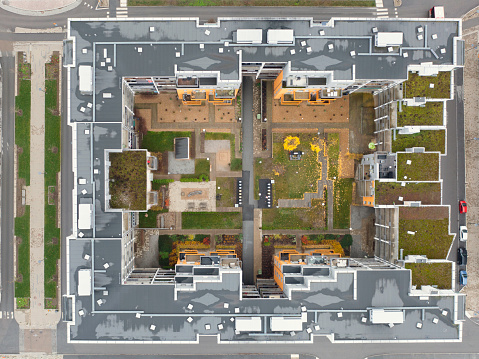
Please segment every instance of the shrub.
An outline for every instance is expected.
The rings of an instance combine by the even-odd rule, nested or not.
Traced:
[[[351,235],[349,234],[347,234],[342,237],[344,238],[341,238],[340,243],[343,248],[347,248],[351,246],[353,243],[353,239]]]
[[[338,236],[334,234],[326,234],[324,238],[327,240],[334,240],[338,239]]]

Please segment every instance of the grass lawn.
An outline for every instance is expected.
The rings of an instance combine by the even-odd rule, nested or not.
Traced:
[[[423,106],[407,106],[403,104],[401,108],[402,109],[401,113],[398,109],[397,116],[397,123],[398,127],[407,126],[439,126],[443,125],[443,102],[428,102]]]
[[[223,177],[219,178],[216,178],[216,191],[217,195],[221,195],[221,199],[216,202],[217,207],[233,207],[236,202],[236,178],[228,177]]]
[[[22,298],[30,298],[30,206],[25,206],[25,214],[21,217],[15,218],[15,236],[21,238],[21,243],[17,248],[17,253],[16,257],[18,269],[18,274],[22,275],[22,282],[16,281],[15,284],[15,297]]]
[[[156,132],[148,131],[143,137],[141,144],[141,149],[146,149],[151,152],[174,151],[174,139],[178,137],[191,137],[192,133],[184,131],[182,132],[167,131],[163,132]]]
[[[392,152],[398,152],[405,151],[406,148],[419,147],[425,147],[425,151],[437,151],[445,154],[445,148],[446,136],[444,130],[425,130],[415,134],[405,134],[407,135],[396,134],[396,140],[393,140],[392,147]]]
[[[332,6],[355,7],[374,7],[376,2],[369,0],[128,0],[128,6]]]
[[[45,212],[44,235],[44,259],[45,298],[56,298],[57,294],[57,262],[60,257],[60,228],[57,227],[57,211],[56,200],[58,191],[57,184],[57,175],[60,170],[60,151],[61,139],[60,141],[61,121],[57,106],[57,80],[45,80],[45,177]],[[49,205],[49,187],[50,185],[55,193],[50,200]]]
[[[159,250],[159,263],[160,267],[165,268],[170,268],[169,263],[169,255],[172,250],[172,246],[173,240],[172,236],[166,235],[160,235],[159,238],[158,246]]]
[[[397,177],[398,181],[439,181],[439,153],[397,153]],[[407,161],[411,161],[411,164],[407,165]]]
[[[235,151],[235,135],[231,133],[206,132],[205,135],[205,140],[229,140],[230,142],[230,147],[231,151],[230,158],[231,161],[230,166],[230,170],[233,171],[241,171],[242,169],[242,158],[236,158]]]
[[[350,178],[344,179],[338,179],[334,181],[334,196],[333,219],[333,228],[338,229],[346,229],[350,228],[350,208],[352,201],[352,194],[354,179]]]
[[[146,163],[146,151],[125,151],[120,153],[110,153],[109,158],[111,163],[109,171],[110,180],[109,184],[111,197],[110,204],[112,208],[122,208],[132,210],[146,210],[146,182],[147,178]]]
[[[318,154],[311,149],[311,143],[315,144],[319,143],[314,134],[304,133],[290,134],[274,134],[273,139],[273,159],[257,159],[255,163],[255,196],[258,196],[258,179],[274,179],[275,181],[273,188],[275,202],[279,199],[302,199],[305,192],[317,192],[317,183],[321,176],[321,163],[317,161]],[[300,139],[300,143],[295,150],[304,152],[300,160],[289,160],[289,151],[284,149],[283,142],[287,135],[295,136]]]
[[[441,187],[440,183],[406,183],[404,187],[400,183],[388,182],[383,182],[375,181],[375,203],[378,205],[390,205],[403,203],[399,201],[399,197],[402,196],[404,201],[421,201],[422,204],[428,205],[437,204],[437,205],[441,204]]]
[[[201,178],[207,180],[205,181],[209,181],[210,171],[210,161],[206,159],[195,159],[195,173],[193,174],[185,174],[181,175],[181,179],[199,179]]]
[[[437,76],[420,76],[416,73],[409,72],[408,76],[408,80],[403,83],[403,90],[404,98],[424,97],[429,98],[434,98],[449,99],[451,95],[450,90],[451,72],[439,72]],[[431,84],[435,84],[433,88],[430,87]]]
[[[325,221],[325,208],[315,207],[309,208],[277,208],[263,209],[262,214],[262,230],[289,229],[301,229],[305,230],[316,229],[325,229],[327,225]]]
[[[328,179],[334,180],[334,177],[338,178],[339,170],[339,156],[340,152],[339,137],[339,133],[328,133],[326,143],[326,152],[328,167],[327,174],[328,172]]]
[[[242,212],[182,212],[182,229],[242,229]]]
[[[445,259],[454,236],[448,234],[448,227],[449,219],[447,218],[436,220],[425,219],[409,220],[402,219],[400,214],[399,227],[399,249],[404,249],[404,256],[411,255],[425,255],[430,259]],[[409,231],[416,233],[414,235],[406,233]]]
[[[406,263],[405,268],[411,270],[412,281],[412,285],[416,285],[418,289],[423,285],[437,285],[438,289],[451,289],[452,277],[452,263]]]
[[[16,301],[17,309],[29,309],[30,307],[30,298],[16,298]]]
[[[15,97],[15,143],[22,148],[22,152],[18,158],[18,178],[24,178],[28,187],[30,184],[30,121],[31,99],[31,84],[30,80],[21,80],[19,84],[19,95]]]
[[[157,228],[157,215],[161,213],[165,213],[169,210],[165,209],[163,210],[149,210],[146,213],[148,215],[146,218],[144,212],[140,213],[139,214],[139,228]]]

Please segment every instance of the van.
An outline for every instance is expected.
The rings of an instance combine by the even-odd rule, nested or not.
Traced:
[[[429,10],[429,18],[443,19],[445,18],[444,7],[442,6],[435,6]]]
[[[465,270],[461,270],[459,273],[459,283],[462,285],[466,286],[467,284],[467,272]]]
[[[460,236],[460,241],[466,241],[467,239],[468,232],[467,231],[467,227],[465,226],[460,226],[459,229],[460,234],[459,238]]]

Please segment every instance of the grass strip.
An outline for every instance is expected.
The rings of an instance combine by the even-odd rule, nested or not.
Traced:
[[[21,274],[22,280],[15,282],[15,297],[20,298],[30,298],[30,207],[28,204],[25,208],[25,212],[23,216],[15,218],[15,236],[20,237],[21,243],[17,247],[17,253],[16,258],[18,271],[17,276]]]
[[[333,210],[333,228],[338,229],[346,229],[350,228],[350,209],[352,201],[352,191],[353,187],[354,179],[350,178],[344,179],[338,179],[334,181],[333,188],[334,203]]]
[[[57,263],[60,258],[60,229],[57,225],[57,206],[58,196],[57,175],[60,170],[61,160],[61,118],[58,114],[57,100],[57,80],[45,80],[45,169],[44,173],[45,183],[45,213],[44,236],[44,278],[45,298],[56,298],[58,281]]]
[[[21,152],[18,157],[18,177],[25,179],[26,186],[30,186],[30,127],[31,105],[31,80],[21,80],[19,84],[19,95],[15,97],[15,142],[18,147],[21,147]]]
[[[182,229],[242,229],[242,216],[241,212],[182,212]]]

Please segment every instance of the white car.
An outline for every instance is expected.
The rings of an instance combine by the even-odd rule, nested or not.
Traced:
[[[467,239],[468,232],[467,231],[467,227],[465,226],[460,226],[460,234],[459,232],[460,236],[460,241],[466,241]]]

